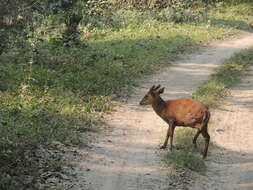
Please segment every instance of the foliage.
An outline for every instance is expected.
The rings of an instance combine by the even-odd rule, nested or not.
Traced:
[[[253,12],[253,2],[249,3],[243,3],[232,6],[225,6],[222,4],[217,4],[216,8],[212,9],[209,13],[213,16],[209,18],[209,21],[211,25],[215,25],[226,28],[236,28],[245,30],[249,30],[252,28],[253,24],[253,18],[252,20]]]
[[[121,7],[127,6],[140,7],[146,7],[150,8],[155,7],[164,8],[174,6],[180,6],[186,8],[192,7],[203,3],[203,2],[205,3],[209,0],[190,0],[186,1],[182,0],[140,0],[142,1],[136,0],[123,0],[125,1],[117,0],[112,1],[117,5]]]
[[[204,148],[204,139],[201,137],[198,138],[198,146],[196,149],[192,143],[192,139],[196,132],[196,130],[189,128],[177,128],[176,131],[174,139],[175,145],[175,146],[172,152],[168,152],[164,155],[165,157],[164,159],[167,164],[178,169],[179,168],[185,170],[189,170],[195,172],[201,172],[205,170],[206,168],[205,162],[202,157],[200,153]]]
[[[23,26],[26,21],[30,20],[30,17],[26,10],[30,10],[30,6],[31,0],[23,0],[25,1],[19,0],[14,0],[12,1],[1,1],[0,6],[0,42],[1,40],[0,49],[0,56],[4,50],[7,46],[9,42],[9,36],[16,34],[21,30],[23,30]]]
[[[159,16],[163,19],[165,19],[170,22],[180,23],[189,22],[199,22],[205,19],[206,15],[205,14],[205,10],[199,10],[201,9],[195,10],[197,9],[191,9],[189,8],[187,9],[175,7],[167,7],[160,12]]]
[[[169,65],[179,54],[192,51],[198,44],[210,42],[211,40],[223,38],[225,36],[238,33],[241,30],[250,29],[251,14],[235,14],[233,19],[242,21],[238,23],[231,22],[227,18],[233,13],[243,8],[247,11],[247,4],[234,6],[232,8],[217,7],[206,15],[202,15],[201,9],[196,10],[196,15],[183,16],[183,19],[178,20],[167,18],[163,14],[159,15],[157,9],[115,9],[111,1],[66,1],[63,0],[45,1],[43,0],[37,2],[31,6],[26,6],[27,4],[8,4],[14,6],[13,13],[0,12],[5,18],[12,18],[14,24],[7,25],[0,35],[3,40],[7,39],[6,46],[2,46],[3,51],[0,57],[0,189],[19,189],[25,186],[35,190],[43,168],[54,169],[55,158],[42,163],[43,156],[38,157],[35,156],[41,148],[50,149],[52,144],[56,141],[68,146],[85,144],[86,137],[83,137],[86,131],[97,131],[102,121],[103,113],[113,111],[113,102],[116,98],[129,95],[132,86],[136,85],[137,79]],[[73,15],[82,16],[82,19],[73,25],[73,32],[71,21]],[[21,9],[18,9],[24,5],[26,8],[22,15],[27,15],[20,20],[17,19]],[[223,19],[223,24],[216,22],[218,17]],[[71,29],[68,35],[65,32],[70,28]],[[72,38],[73,33],[78,35]],[[26,3],[31,1],[21,1]],[[195,11],[191,8],[190,11]]]
[[[57,140],[56,141],[64,142],[64,144],[79,144],[81,141],[80,136],[77,132],[70,130],[70,126],[74,124],[77,125],[81,125],[82,120],[74,117],[70,114],[66,113],[65,114],[59,113],[53,108],[53,104],[48,106],[42,105],[46,98],[40,99],[41,102],[35,100],[37,98],[23,94],[26,92],[23,92],[21,97],[14,97],[1,92],[0,123],[0,153],[1,173],[0,177],[2,181],[0,184],[1,189],[17,189],[23,186],[28,186],[34,188],[32,183],[37,182],[40,172],[46,168],[48,163],[41,162],[41,157],[36,156],[37,152],[40,147],[50,147],[50,142]],[[53,170],[56,168],[52,167],[47,170]],[[32,176],[32,181],[28,178]],[[53,159],[48,161],[54,161]]]

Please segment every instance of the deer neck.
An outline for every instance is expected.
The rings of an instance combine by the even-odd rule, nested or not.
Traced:
[[[159,96],[159,97],[155,99],[155,100],[152,104],[152,106],[155,112],[160,116],[161,116],[163,110],[165,109],[166,105],[165,101]]]

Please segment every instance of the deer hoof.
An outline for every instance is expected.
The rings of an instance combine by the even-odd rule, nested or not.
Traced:
[[[167,146],[163,145],[159,148],[161,149],[165,149],[166,147]]]
[[[202,158],[205,159],[207,155],[207,154],[202,153]]]

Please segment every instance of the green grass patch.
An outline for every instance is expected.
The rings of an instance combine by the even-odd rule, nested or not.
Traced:
[[[178,169],[189,170],[196,172],[201,172],[205,170],[206,166],[204,160],[199,156],[193,153],[188,151],[178,150],[174,150],[171,152],[166,153],[165,158],[167,164],[170,165],[172,164],[174,167]]]
[[[193,138],[197,131],[196,129],[181,127],[177,127],[176,130],[174,139],[175,141],[175,145],[177,149],[181,149],[186,150],[190,152],[197,153],[197,152],[200,153],[204,148],[204,140],[200,135],[197,142],[198,146],[197,149],[193,146],[192,141]]]
[[[221,26],[221,27],[239,29],[244,30],[248,30],[252,29],[253,23],[253,18],[252,20],[253,14],[253,5],[252,1],[247,3],[241,3],[236,5],[226,6],[223,4],[217,4],[217,8],[210,11],[210,15],[209,20],[212,25]]]
[[[169,165],[177,169],[187,170],[190,171],[197,172],[201,172],[205,171],[206,166],[201,154],[199,154],[203,151],[204,147],[204,140],[200,135],[197,142],[198,145],[196,149],[192,143],[192,140],[194,136],[197,131],[194,129],[181,127],[177,127],[175,132],[174,139],[174,148],[172,152],[167,152],[164,156],[165,162]]]
[[[198,100],[202,102],[211,107],[216,107],[222,104],[223,100],[223,98],[229,95],[229,89],[239,83],[241,78],[244,74],[246,74],[248,67],[253,64],[253,50],[252,48],[250,49],[244,50],[238,53],[231,58],[225,61],[225,63],[217,68],[214,73],[210,78],[210,79],[203,84],[194,94],[193,92],[193,98]]]

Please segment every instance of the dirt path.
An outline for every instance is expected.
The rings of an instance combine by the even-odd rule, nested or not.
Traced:
[[[77,168],[79,168],[77,177],[79,181],[71,189],[79,190],[83,189],[92,190],[149,190],[168,189],[168,185],[169,181],[166,168],[162,166],[161,158],[156,152],[161,141],[165,134],[166,129],[166,125],[162,120],[158,118],[150,108],[138,106],[138,103],[149,87],[158,83],[165,87],[166,90],[163,98],[189,97],[192,91],[208,78],[213,69],[234,53],[253,44],[253,34],[246,33],[240,39],[236,39],[223,43],[216,44],[203,48],[201,53],[189,55],[162,72],[140,83],[141,87],[137,88],[134,93],[124,106],[120,107],[119,110],[112,115],[107,120],[108,124],[112,126],[112,130],[99,135],[89,150],[84,150],[88,152],[86,160],[78,164]],[[211,157],[215,157],[214,152]],[[235,132],[239,135],[240,131]]]
[[[207,161],[208,169],[206,176],[203,176],[192,185],[189,189],[196,190],[253,190],[253,116],[253,66],[248,76],[244,78],[243,82],[237,87],[232,90],[232,96],[226,99],[226,104],[222,109],[216,110],[213,114],[211,133],[212,141],[217,147],[212,151],[210,156]]]

